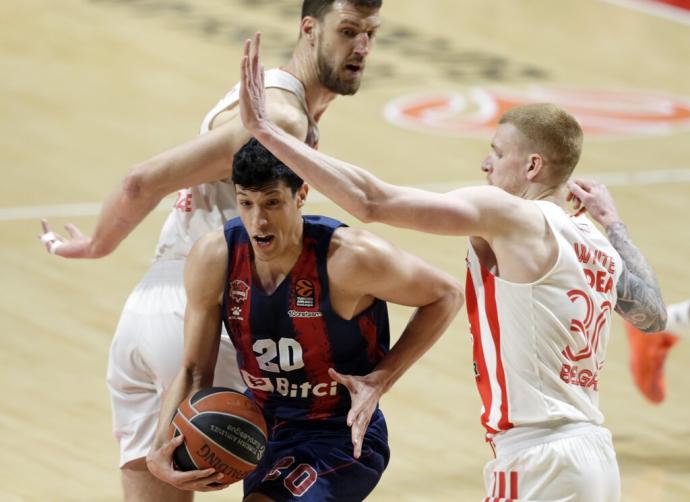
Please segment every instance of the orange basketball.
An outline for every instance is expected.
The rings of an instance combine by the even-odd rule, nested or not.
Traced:
[[[168,433],[171,438],[183,433],[185,441],[174,451],[173,458],[176,469],[185,471],[203,469],[211,467],[224,474],[218,483],[227,484],[239,481],[256,468],[264,453],[267,441],[267,428],[262,412],[255,403],[244,395],[231,389],[220,387],[201,389],[190,398],[181,403],[169,427]]]

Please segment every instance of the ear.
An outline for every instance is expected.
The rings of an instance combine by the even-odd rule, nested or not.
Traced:
[[[543,170],[544,164],[544,160],[542,156],[538,154],[531,154],[528,156],[528,160],[526,172],[527,179],[530,181],[534,181],[539,174]]]
[[[303,207],[306,201],[309,190],[309,187],[305,182],[300,189],[298,191],[296,195],[297,197],[297,204],[299,208]]]
[[[317,33],[316,32],[317,28],[316,27],[317,23],[315,18],[311,16],[307,16],[302,19],[300,28],[302,36],[313,46],[315,43]]]

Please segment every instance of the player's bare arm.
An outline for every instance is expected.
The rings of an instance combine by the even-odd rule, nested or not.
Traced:
[[[151,450],[147,456],[147,467],[154,476],[182,490],[208,491],[222,489],[228,485],[209,486],[221,477],[214,469],[183,472],[174,470],[172,466],[172,452],[183,440],[182,435],[172,440],[167,439],[168,425],[172,419],[177,408],[182,400],[200,389],[212,386],[216,361],[219,348],[221,321],[220,306],[227,263],[227,249],[222,230],[208,235],[199,240],[191,250],[185,269],[185,287],[187,294],[187,305],[185,315],[185,335],[183,364],[162,402],[158,429]]]
[[[232,159],[237,150],[252,137],[237,118],[237,111],[229,110],[225,116],[219,116],[214,129],[183,144],[170,149],[132,168],[128,174],[105,201],[92,236],[86,236],[73,224],[65,225],[70,237],[66,238],[52,231],[47,221],[42,221],[43,231],[41,239],[49,252],[68,258],[100,258],[113,252],[119,244],[160,202],[167,195],[184,188],[229,177],[232,171]],[[303,141],[306,137],[309,120],[299,106],[295,106],[287,92],[276,89],[269,89],[269,116],[290,134]]]
[[[570,182],[569,187],[577,209],[584,207],[596,221],[604,227],[609,240],[624,261],[624,268],[616,286],[618,298],[615,309],[621,316],[640,330],[646,332],[659,332],[665,328],[667,317],[666,309],[657,280],[652,268],[632,241],[625,225],[621,220],[611,194],[604,185],[594,181],[579,179],[574,182]]]
[[[331,376],[349,389],[352,399],[352,406],[348,416],[348,423],[352,428],[352,435],[355,457],[359,457],[366,428],[380,398],[400,377],[417,360],[438,340],[462,306],[463,298],[460,285],[454,278],[430,265],[419,258],[396,248],[386,241],[366,231],[342,227],[334,235],[328,262],[330,290],[334,308],[342,317],[351,318],[369,305],[375,298],[402,305],[418,307],[396,344],[371,373],[364,376],[341,375],[331,369]]]

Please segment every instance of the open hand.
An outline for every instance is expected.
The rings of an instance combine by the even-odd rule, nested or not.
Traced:
[[[246,40],[244,46],[244,53],[242,58],[241,67],[240,108],[240,114],[244,127],[250,132],[255,133],[267,119],[265,108],[264,81],[264,67],[260,64],[259,57],[261,36],[258,31],[252,40]]]
[[[594,220],[605,228],[615,222],[620,221],[613,198],[605,185],[593,180],[579,179],[567,182],[570,192],[566,199],[573,202],[577,215],[587,210]]]
[[[383,385],[377,382],[376,378],[371,375],[357,376],[341,374],[331,368],[329,370],[329,376],[348,389],[351,399],[351,408],[347,417],[347,423],[351,428],[352,441],[354,448],[354,457],[359,458],[361,454],[364,437],[372,416],[376,409],[380,398],[383,392]]]

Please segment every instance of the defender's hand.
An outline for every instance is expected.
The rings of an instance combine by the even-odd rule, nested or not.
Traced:
[[[92,258],[91,238],[83,235],[79,229],[74,225],[69,223],[64,226],[69,234],[69,240],[51,230],[47,220],[43,219],[41,222],[43,233],[38,237],[49,253],[61,256],[67,258]]]
[[[259,60],[261,34],[257,32],[252,40],[246,40],[244,47],[244,54],[242,58],[241,69],[240,110],[240,114],[243,124],[248,131],[255,133],[268,120],[265,108],[264,81],[264,69]]]
[[[577,214],[588,211],[594,220],[605,228],[613,223],[621,221],[620,220],[613,198],[605,185],[592,180],[580,179],[573,181],[569,181],[568,186],[570,193],[567,197],[567,201],[573,201]]]

